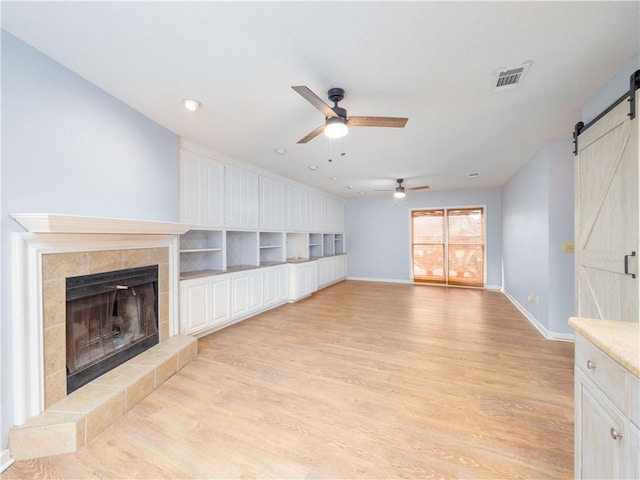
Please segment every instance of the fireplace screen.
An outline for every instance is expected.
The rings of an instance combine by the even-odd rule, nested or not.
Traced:
[[[70,393],[100,375],[158,343],[158,309],[157,292],[158,266],[152,266],[71,278],[67,278],[66,349],[67,377],[67,392]]]

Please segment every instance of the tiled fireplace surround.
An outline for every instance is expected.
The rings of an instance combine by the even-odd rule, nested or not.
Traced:
[[[14,333],[15,345],[22,343],[24,347],[39,347],[36,355],[17,351],[14,357],[19,364],[13,366],[17,376],[24,372],[26,378],[17,385],[15,398],[17,421],[21,424],[10,431],[9,448],[14,459],[22,459],[74,451],[78,450],[197,355],[197,339],[179,335],[176,308],[177,283],[172,274],[177,267],[176,260],[178,224],[119,221],[106,222],[97,228],[90,218],[85,226],[82,218],[69,217],[82,225],[68,234],[69,227],[49,225],[44,228],[27,226],[34,234],[18,234],[14,240],[19,259],[13,266],[24,267],[24,305],[16,310],[23,313],[25,323],[33,328],[23,327],[22,337]],[[110,371],[69,395],[66,391],[65,317],[66,313],[66,278],[158,264],[158,312],[159,344]]]

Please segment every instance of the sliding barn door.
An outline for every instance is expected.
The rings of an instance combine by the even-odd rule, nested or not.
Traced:
[[[638,322],[639,314],[640,279],[637,270],[639,250],[639,198],[638,194],[639,172],[638,117],[629,120],[629,102],[623,101],[604,117],[591,126],[578,137],[578,153],[576,157],[576,215],[575,219],[576,303],[576,316]]]

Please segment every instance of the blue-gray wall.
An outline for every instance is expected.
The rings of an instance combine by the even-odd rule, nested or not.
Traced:
[[[162,221],[178,221],[177,136],[6,32],[2,30],[2,147],[0,201],[2,231],[1,244],[2,286],[0,331],[1,335],[1,388],[2,448],[6,447],[7,433],[12,424],[12,382],[10,234],[23,229],[9,217],[9,213],[58,213]]]
[[[502,256],[504,275],[504,291],[535,320],[545,335],[558,338],[572,333],[567,321],[573,310],[573,281],[574,275],[573,254],[562,252],[562,243],[573,243],[573,187],[574,183],[572,145],[568,139],[546,142],[535,154],[502,188],[502,233],[503,243]]]
[[[431,191],[409,193],[402,201],[396,201],[391,194],[362,198],[350,199],[345,202],[345,217],[347,248],[349,253],[348,270],[349,277],[391,281],[411,282],[411,240],[410,209],[470,206],[486,206],[487,246],[487,285],[498,287],[502,286],[501,259],[501,200],[500,189],[476,189],[443,192]]]

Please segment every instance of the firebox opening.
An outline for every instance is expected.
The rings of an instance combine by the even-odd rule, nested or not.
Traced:
[[[158,265],[66,278],[66,342],[67,394],[72,392],[94,379],[158,343]]]

